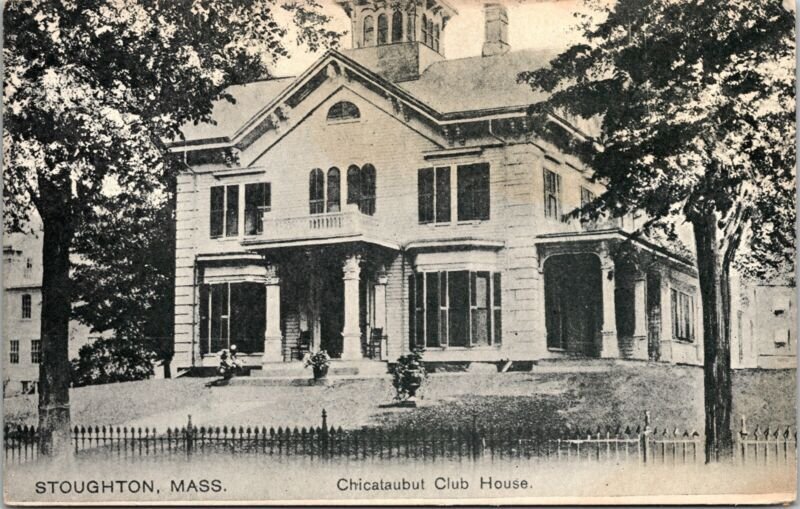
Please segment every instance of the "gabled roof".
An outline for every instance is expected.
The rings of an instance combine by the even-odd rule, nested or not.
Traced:
[[[212,115],[217,124],[185,124],[182,129],[187,144],[196,145],[221,142],[228,143],[240,139],[259,122],[262,117],[305,84],[331,61],[335,61],[371,82],[436,122],[445,123],[466,118],[476,118],[488,114],[511,110],[519,112],[529,105],[545,99],[547,94],[532,91],[528,85],[516,83],[517,74],[526,70],[533,70],[545,66],[556,53],[550,50],[523,50],[492,57],[473,57],[437,62],[428,67],[417,80],[393,83],[349,57],[331,49],[299,76],[269,79],[231,87],[226,91],[236,100],[234,104],[222,99],[214,103]],[[185,143],[176,140],[174,144],[179,146]]]

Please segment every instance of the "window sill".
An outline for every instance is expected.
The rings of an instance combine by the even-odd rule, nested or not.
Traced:
[[[485,223],[489,221],[489,219],[477,219],[473,220],[461,220],[457,221],[456,225],[461,226],[476,226],[480,224]]]
[[[549,347],[546,349],[550,352],[559,353],[565,353],[568,351],[567,350],[563,348],[553,347]]]
[[[676,338],[672,338],[672,341],[682,344],[694,345],[695,341],[690,339]]]
[[[358,123],[362,120],[359,118],[347,118],[349,119],[335,120],[328,120],[327,123],[329,125],[352,124],[355,123]]]
[[[494,345],[464,346],[442,346],[434,347],[436,346],[425,347],[425,350],[438,351],[464,351],[487,350],[493,350],[500,349],[502,343]]]

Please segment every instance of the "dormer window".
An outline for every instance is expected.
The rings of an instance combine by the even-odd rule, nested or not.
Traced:
[[[360,119],[360,112],[356,105],[350,102],[343,101],[335,104],[328,110],[327,119],[330,122],[335,122],[347,120]]]

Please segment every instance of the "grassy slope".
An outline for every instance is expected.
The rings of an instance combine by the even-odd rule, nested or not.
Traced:
[[[423,394],[420,407],[414,410],[379,407],[391,401],[392,389],[387,380],[368,380],[341,384],[334,387],[257,387],[253,386],[205,387],[206,379],[155,380],[75,389],[71,391],[73,422],[79,424],[156,426],[159,430],[185,424],[188,413],[197,425],[317,426],[322,408],[327,408],[331,424],[346,428],[372,424],[392,426],[420,425],[438,427],[444,425],[467,425],[475,415],[481,424],[515,428],[519,426],[551,427],[574,426],[584,427],[611,424],[641,424],[644,410],[650,410],[654,425],[702,430],[702,371],[697,368],[632,363],[615,368],[612,373],[556,373],[460,374],[431,376]],[[738,371],[734,376],[734,415],[746,414],[751,424],[794,425],[796,371]],[[7,423],[36,423],[36,396],[22,396],[5,399],[5,418]]]

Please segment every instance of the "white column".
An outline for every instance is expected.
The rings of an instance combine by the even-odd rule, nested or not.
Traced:
[[[375,287],[375,327],[382,329],[381,360],[386,359],[388,346],[386,326],[386,290],[388,281],[388,277],[383,266],[378,272],[377,281]]]
[[[647,327],[646,291],[646,281],[643,279],[634,281],[634,336],[637,337],[648,336]]]
[[[615,286],[614,265],[613,261],[608,254],[601,254],[601,281],[603,305],[602,349],[601,352],[601,357],[608,358],[618,358],[620,355],[617,336],[615,310]]]
[[[343,267],[344,291],[344,324],[342,333],[343,339],[343,347],[341,359],[346,360],[362,359],[361,340],[361,333],[359,320],[360,300],[359,284],[360,278],[360,258],[357,254],[347,257]]]
[[[264,347],[262,363],[264,364],[283,361],[282,342],[282,336],[280,326],[280,281],[277,275],[277,269],[274,265],[267,268],[267,276],[265,282],[266,296],[265,317],[266,321]]]

